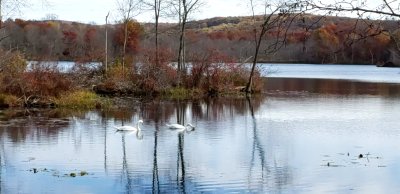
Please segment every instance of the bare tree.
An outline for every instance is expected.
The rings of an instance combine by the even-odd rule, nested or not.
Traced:
[[[319,10],[319,12],[329,15],[337,15],[341,14],[343,15],[357,18],[352,34],[356,34],[358,36],[351,36],[344,42],[352,48],[354,44],[360,41],[364,41],[369,38],[384,35],[389,35],[391,39],[394,43],[392,48],[385,49],[392,55],[392,60],[399,61],[400,57],[399,53],[400,49],[396,30],[387,30],[382,27],[381,22],[385,20],[400,20],[400,0],[339,0],[326,2],[314,0],[307,0],[307,7]],[[372,31],[375,33],[356,33],[356,29],[362,28],[363,25],[365,29],[360,32]],[[375,61],[371,53],[371,62]],[[352,50],[352,61],[353,59],[353,48]]]
[[[105,26],[105,71],[107,74],[108,68],[108,18],[110,13],[109,11],[105,18],[105,23],[106,21]]]
[[[27,4],[26,0],[0,0],[0,21],[2,21],[3,17],[4,16],[8,16],[12,14],[13,13],[19,12],[21,8],[26,6]]]
[[[155,50],[156,64],[155,64],[158,68],[159,64],[159,21],[161,14],[162,10],[166,7],[165,4],[166,2],[163,0],[144,0],[144,5],[148,7],[150,10],[154,12],[155,28],[155,33],[154,31],[155,37]]]
[[[394,18],[400,18],[400,1],[398,0],[348,0],[324,1],[307,0],[307,4],[308,6],[321,11],[327,11],[333,14],[342,12],[346,12],[350,13],[349,15],[353,14],[353,16],[357,16],[361,18],[370,19],[387,18],[385,19]]]
[[[261,48],[263,44],[263,40],[267,38],[266,35],[267,32],[271,32],[273,34],[271,38],[268,42],[264,47],[264,53],[267,55],[275,53],[285,45],[286,39],[287,34],[295,18],[296,18],[302,15],[302,2],[298,1],[293,1],[279,2],[275,5],[263,2],[262,6],[256,4],[255,0],[250,0],[250,5],[252,12],[254,38],[255,48],[251,70],[248,82],[245,89],[245,93],[251,93],[253,92],[252,88],[254,72],[257,64]],[[257,18],[255,8],[258,7],[264,7],[264,12],[262,16],[262,21],[261,25],[257,28]]]
[[[9,16],[13,13],[19,12],[19,11],[22,7],[26,6],[26,0],[0,0],[0,28],[1,32],[0,37],[0,42],[9,36],[5,34],[2,29],[3,29],[3,17],[5,16]]]
[[[185,60],[184,54],[185,38],[186,25],[189,19],[189,16],[203,5],[203,2],[200,0],[173,0],[169,3],[173,6],[170,6],[174,9],[173,11],[178,15],[179,29],[179,44],[177,64],[178,74],[178,84],[180,84],[180,78],[184,68]]]
[[[142,1],[140,0],[117,0],[117,2],[118,10],[122,18],[122,22],[124,26],[124,41],[123,45],[122,62],[122,67],[124,72],[125,66],[125,61],[126,51],[128,36],[128,27],[129,21],[131,21],[134,17],[139,15],[141,12]]]

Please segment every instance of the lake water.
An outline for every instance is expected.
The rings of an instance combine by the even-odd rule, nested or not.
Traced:
[[[346,65],[324,64],[318,64],[314,65],[306,64],[260,64],[259,66],[261,70],[263,76],[273,77],[288,78],[302,78],[325,79],[330,79],[351,80],[367,82],[395,83],[400,83],[400,68],[386,68],[378,67],[371,65]]]
[[[224,98],[193,101],[139,101],[135,99],[124,99],[132,103],[132,107],[106,111],[38,110],[0,110],[0,193],[245,193],[400,193],[400,154],[397,150],[400,146],[400,123],[398,119],[400,112],[400,85],[393,83],[374,82],[375,77],[361,82],[349,79],[335,79],[291,78],[280,78],[276,76],[266,81],[266,94],[252,98]],[[142,131],[143,139],[137,138],[136,134],[115,132],[114,126],[134,125],[138,119],[143,119]],[[194,131],[181,133],[167,129],[166,124],[179,122],[184,123],[193,123],[196,127]],[[313,66],[317,72],[320,66]]]
[[[40,67],[41,68],[56,69],[61,72],[65,73],[73,71],[74,69],[81,68],[96,69],[100,67],[101,67],[102,63],[100,62],[77,63],[72,61],[28,61],[27,64],[27,70],[30,71],[33,69]]]

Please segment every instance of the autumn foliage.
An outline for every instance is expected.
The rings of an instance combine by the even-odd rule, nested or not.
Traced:
[[[38,64],[34,66],[27,67],[27,64],[23,56],[18,52],[8,52],[0,51],[0,56],[3,60],[0,67],[0,94],[13,96],[23,102],[23,104],[28,105],[28,101],[31,99],[37,100],[42,98],[55,97],[59,97],[61,94],[74,88],[71,80],[66,75],[59,72],[56,68],[44,65]]]
[[[131,20],[127,22],[127,44],[126,42],[127,49],[127,53],[136,54],[139,50],[139,39],[142,33],[142,28],[138,22]],[[124,44],[125,38],[125,24],[120,24],[115,28],[117,28],[115,33],[114,36],[115,45],[121,49]]]

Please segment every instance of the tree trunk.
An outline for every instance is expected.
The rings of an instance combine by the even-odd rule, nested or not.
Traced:
[[[155,64],[158,69],[159,65],[159,50],[158,37],[159,17],[160,11],[159,13],[160,9],[160,3],[155,0],[154,0],[155,10],[154,8],[155,12],[155,46],[156,52],[155,50],[156,54],[155,53],[156,60],[156,64]]]
[[[184,58],[184,34],[186,22],[186,16],[184,16],[184,18],[182,20],[180,36],[179,40],[180,44],[179,43],[178,60],[178,85],[180,85],[181,81],[181,76],[183,68]]]
[[[252,93],[252,85],[254,73],[256,65],[257,65],[259,52],[262,41],[262,37],[263,37],[266,31],[265,28],[264,24],[263,27],[256,43],[256,45],[253,62],[249,78],[248,82],[245,89],[246,94]]]
[[[108,68],[108,22],[109,12],[106,17],[105,33],[105,71],[107,74]]]
[[[126,20],[124,26],[125,24],[124,31],[124,39],[123,50],[122,61],[122,65],[123,77],[125,74],[125,62],[126,48],[128,36],[128,20]]]

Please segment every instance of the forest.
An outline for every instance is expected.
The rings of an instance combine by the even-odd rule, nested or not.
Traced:
[[[324,64],[362,64],[383,65],[391,62],[398,65],[399,57],[398,44],[400,37],[399,22],[394,20],[380,20],[365,22],[353,18],[326,16],[306,15],[296,20],[287,33],[284,49],[277,50],[273,55],[265,55],[261,53],[260,62],[278,62],[289,63],[294,62]],[[94,61],[104,61],[105,41],[105,25],[96,25],[54,20],[44,21],[26,21],[19,19],[5,21],[3,25],[8,36],[1,43],[2,49],[11,49],[23,52],[28,60],[43,60],[87,62]],[[254,26],[259,26],[263,19],[262,16],[258,16],[256,24],[252,22],[252,17],[237,17],[215,18],[204,20],[188,22],[186,34],[186,56],[188,61],[193,61],[198,56],[216,53],[236,62],[241,62],[254,54],[254,36],[253,32]],[[148,23],[140,23],[130,20],[128,30],[127,53],[138,62],[149,53],[154,46],[154,24]],[[166,23],[160,25],[159,45],[172,62],[176,59],[175,52],[178,48],[178,38],[175,34],[179,31],[178,24]],[[108,25],[108,47],[109,57],[118,61],[124,42],[124,29],[122,24]],[[279,29],[269,31],[265,37],[266,45],[273,40]]]

